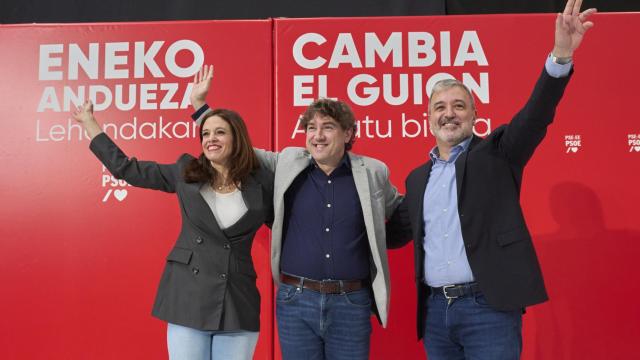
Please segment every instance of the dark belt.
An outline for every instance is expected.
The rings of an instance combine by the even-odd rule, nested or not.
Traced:
[[[341,294],[359,290],[366,287],[365,281],[359,280],[323,280],[321,281],[305,278],[285,274],[281,274],[281,282],[287,284],[295,286],[301,286],[304,288],[326,294]]]
[[[474,282],[470,283],[449,285],[441,287],[431,287],[431,293],[442,294],[448,299],[453,299],[465,296],[474,294],[480,292],[480,289],[478,284]]]

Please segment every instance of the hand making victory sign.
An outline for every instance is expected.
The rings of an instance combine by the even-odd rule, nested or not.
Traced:
[[[553,56],[560,58],[571,58],[574,52],[580,45],[586,32],[595,25],[592,21],[587,21],[588,17],[597,11],[594,7],[581,12],[579,11],[583,0],[568,0],[563,13],[559,13],[556,18],[555,35],[555,40],[554,47],[552,52]]]

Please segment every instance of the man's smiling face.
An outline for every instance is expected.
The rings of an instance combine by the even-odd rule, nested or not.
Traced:
[[[306,129],[306,148],[318,164],[324,164],[333,166],[337,165],[344,155],[345,151],[345,144],[348,143],[353,135],[353,129],[344,130],[336,120],[328,116],[324,116],[320,114],[316,114],[308,123]]]

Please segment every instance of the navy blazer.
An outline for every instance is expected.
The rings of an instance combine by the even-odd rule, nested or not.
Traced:
[[[548,300],[538,261],[520,204],[520,193],[524,167],[546,134],[546,129],[552,122],[558,104],[570,77],[552,78],[544,69],[527,103],[514,117],[509,124],[498,127],[484,139],[474,136],[467,151],[461,154],[455,163],[459,216],[466,253],[473,274],[488,303],[497,310],[507,311],[519,309]],[[418,338],[423,337],[426,308],[426,298],[430,292],[424,281],[424,257],[423,241],[424,235],[423,200],[432,165],[431,159],[411,172],[406,179],[406,192],[405,199],[387,225],[391,247],[399,247],[414,238],[415,277],[418,294],[417,328]]]
[[[260,296],[256,284],[256,276],[251,255],[251,246],[255,234],[262,224],[272,222],[273,173],[263,168],[256,171],[241,186],[242,195],[248,210],[235,224],[224,230],[220,229],[210,208],[200,193],[201,183],[185,183],[183,175],[184,168],[194,157],[185,153],[173,164],[164,165],[127,157],[107,135],[103,133],[91,140],[90,148],[116,178],[125,180],[134,186],[176,193],[181,210],[182,226],[174,247],[169,254],[159,286],[152,313],[156,317],[169,322],[201,330],[240,330],[259,331]]]

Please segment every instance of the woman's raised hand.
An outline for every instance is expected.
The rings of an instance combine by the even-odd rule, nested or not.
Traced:
[[[197,110],[205,104],[207,95],[210,89],[211,84],[213,76],[213,65],[204,65],[194,76],[193,82],[193,86],[190,97],[190,100],[194,110]]]
[[[96,136],[102,132],[102,130],[98,124],[93,114],[93,104],[90,99],[85,101],[85,102],[72,111],[71,115],[77,122],[81,124],[87,133],[91,140]]]

